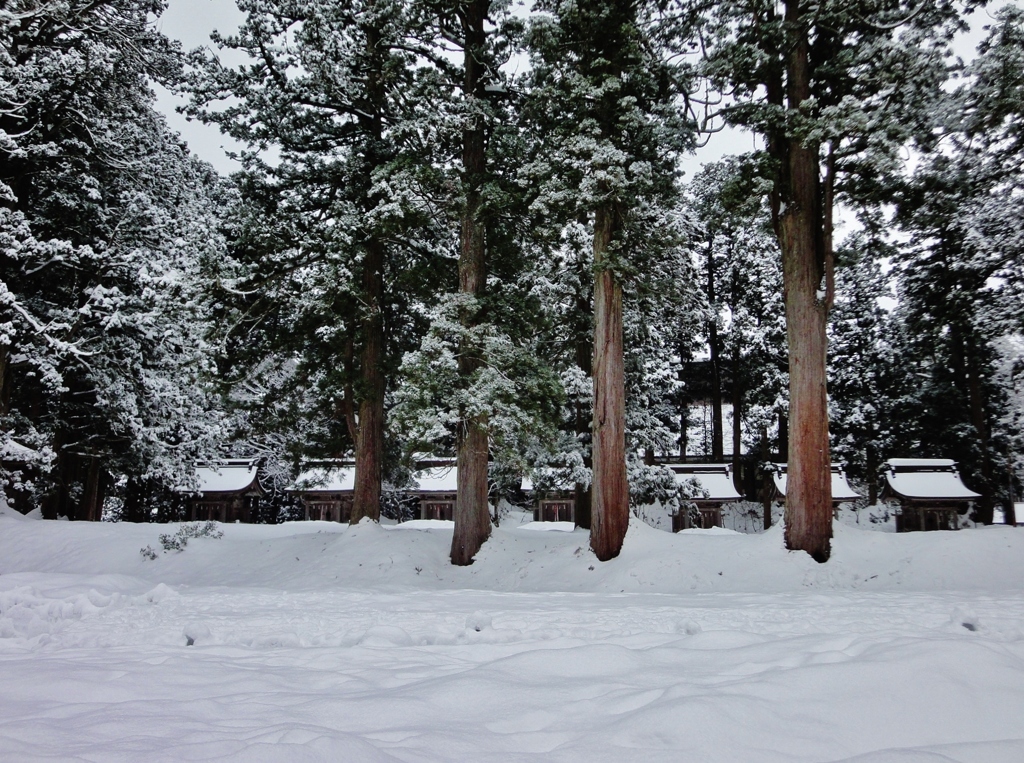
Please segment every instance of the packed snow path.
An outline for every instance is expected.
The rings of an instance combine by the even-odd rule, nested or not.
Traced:
[[[223,540],[193,539],[185,550],[146,561],[137,552],[168,527],[37,522],[0,517],[0,761],[167,761],[867,761],[995,763],[1024,761],[1024,534],[1010,529],[898,536],[839,529],[834,563],[821,567],[780,549],[779,537],[693,534],[681,537],[633,526],[622,559],[602,566],[585,551],[586,534],[500,528],[475,566],[456,571],[443,563],[451,530],[439,525],[347,528],[317,523],[271,527],[226,527]]]

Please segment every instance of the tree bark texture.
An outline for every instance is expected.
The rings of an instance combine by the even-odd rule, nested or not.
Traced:
[[[384,398],[385,394],[384,357],[384,329],[383,320],[385,245],[376,231],[369,231],[365,242],[362,281],[363,313],[360,326],[363,340],[360,360],[359,413],[354,439],[355,467],[353,501],[349,522],[356,525],[365,517],[379,522],[384,442]],[[384,160],[380,150],[383,139],[383,117],[387,97],[383,82],[383,64],[379,30],[371,23],[365,30],[367,59],[369,63],[367,75],[367,95],[369,113],[364,122],[368,140],[365,184],[368,191],[372,184],[372,173]],[[371,212],[378,202],[374,195],[367,195],[365,204],[367,212]]]
[[[490,534],[491,529],[488,499],[488,462],[489,448],[486,417],[479,415],[465,415],[460,426],[457,447],[457,490],[451,560],[454,565],[469,565]],[[461,223],[459,271],[459,293],[481,298],[486,284],[485,233],[482,186],[486,170],[486,135],[482,115],[475,115],[463,130],[463,180],[466,194]],[[479,102],[483,99],[484,53],[486,42],[485,22],[490,0],[473,0],[462,7],[462,20],[465,37],[464,76],[464,95],[471,102]],[[470,377],[480,366],[479,348],[464,344],[460,347],[459,370],[463,377]],[[479,323],[479,304],[464,310],[461,318],[463,327],[472,328]]]
[[[827,320],[826,247],[824,233],[817,143],[806,145],[790,137],[782,166],[782,207],[779,216],[779,235],[783,261],[784,295],[789,350],[790,402],[785,531],[787,549],[805,551],[820,563],[829,559],[832,533],[832,510],[826,386]],[[787,99],[790,110],[797,110],[811,96],[808,35],[798,0],[786,0],[786,16],[790,50],[787,65]]]
[[[580,277],[580,291],[576,296],[576,309],[574,313],[577,320],[575,335],[576,345],[575,349],[577,366],[588,376],[592,376],[593,348],[593,309],[590,290],[585,279]],[[592,438],[592,411],[586,405],[578,405],[575,415],[575,432],[584,449],[584,465],[592,469],[593,464],[591,452]],[[577,483],[574,487],[575,501],[574,521],[576,526],[586,529],[591,529],[592,505],[592,483],[584,484]],[[582,272],[585,268],[588,275],[591,271],[589,259],[581,258],[586,260],[579,265]]]
[[[595,276],[593,381],[594,397],[593,428],[593,469],[591,547],[600,561],[606,561],[619,555],[628,526],[629,500],[625,456],[625,397],[622,288],[607,262],[609,249],[616,228],[616,210],[611,202],[598,207],[595,218],[594,243]]]
[[[383,280],[384,248],[381,242],[372,238],[366,246],[363,276],[364,312],[362,323],[364,339],[360,362],[361,396],[355,446],[355,470],[353,503],[350,520],[351,524],[357,524],[365,517],[379,522],[381,491],[385,417],[384,410],[385,380],[383,368],[384,334],[382,310],[384,286]]]

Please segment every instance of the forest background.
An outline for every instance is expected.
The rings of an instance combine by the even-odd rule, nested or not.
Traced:
[[[5,487],[12,504],[53,518],[173,519],[194,461],[229,456],[262,457],[277,498],[270,521],[288,509],[283,490],[301,460],[355,457],[368,479],[354,519],[397,508],[390,497],[408,483],[414,454],[428,452],[460,458],[460,495],[476,490],[475,506],[514,493],[524,473],[541,489],[567,484],[587,492],[593,478],[594,359],[595,294],[621,301],[622,469],[616,501],[684,500],[657,460],[670,456],[731,457],[740,479],[790,451],[790,407],[780,221],[786,214],[772,134],[815,146],[828,209],[841,209],[827,312],[830,448],[874,502],[885,457],[954,457],[971,487],[983,493],[978,520],[1019,495],[1024,458],[1024,348],[1020,272],[1024,242],[1024,13],[1014,4],[969,15],[965,3],[853,3],[543,3],[530,16],[493,2],[242,2],[241,31],[222,27],[223,66],[214,47],[187,53],[158,31],[159,4],[128,0],[58,3],[17,1],[0,8],[0,321],[0,409]],[[161,114],[153,87],[180,94],[190,115],[220,128],[235,141],[236,169],[228,175],[194,156]],[[795,28],[806,35],[815,91],[783,120],[760,76]],[[684,175],[708,131],[726,124],[769,137]],[[688,418],[699,400],[712,409],[709,443],[687,442]],[[486,535],[490,517],[479,512],[463,526],[468,558]],[[951,46],[977,39],[976,55],[960,62]]]

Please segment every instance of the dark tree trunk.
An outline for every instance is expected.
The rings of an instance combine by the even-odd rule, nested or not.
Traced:
[[[488,460],[489,450],[486,418],[478,415],[464,417],[460,427],[457,446],[457,497],[454,518],[455,525],[450,560],[456,565],[469,565],[490,534],[491,528],[488,501]],[[482,186],[486,170],[485,126],[480,116],[474,116],[463,130],[463,161],[465,204],[462,214],[459,268],[459,292],[477,299],[483,296],[486,280],[485,237]],[[485,23],[490,0],[472,0],[461,7],[464,38],[464,95],[469,100],[483,99],[484,52],[486,41]],[[480,366],[479,347],[460,346],[459,372],[465,377],[472,375]],[[472,328],[479,322],[479,304],[463,309],[461,317],[463,327]]]
[[[97,522],[102,521],[102,511],[105,498],[106,481],[106,472],[102,465],[102,459],[96,455],[84,456],[85,484],[79,513],[81,520]]]
[[[719,339],[718,334],[715,280],[713,251],[709,241],[707,264],[707,295],[713,314],[708,324],[708,338],[711,372],[712,441],[712,459],[717,462],[724,460],[724,442],[722,402],[721,361],[719,355]]]
[[[10,347],[5,344],[0,344],[0,416],[6,415],[9,411],[10,391],[10,385],[8,380],[8,376],[10,356]]]
[[[147,480],[142,480],[135,478],[129,478],[125,486],[121,521],[134,522],[144,522],[148,519],[146,505],[146,495],[153,490],[153,484]]]
[[[586,281],[581,272],[580,284],[582,290],[577,294],[575,315],[579,321],[576,332],[576,364],[588,376],[592,376],[593,344],[593,309],[590,295],[583,291]],[[586,529],[591,529],[592,506],[592,485],[576,483],[575,488],[575,508],[574,519],[576,526]],[[578,406],[575,417],[575,430],[577,437],[584,447],[584,465],[592,469],[591,445],[592,417],[590,407]],[[581,271],[585,268],[589,275],[589,262],[581,263]]]
[[[981,470],[984,484],[979,492],[983,494],[975,512],[976,520],[989,526],[993,522],[995,501],[993,491],[995,481],[989,445],[989,430],[985,411],[984,396],[981,377],[978,368],[978,360],[976,354],[972,349],[968,349],[967,358],[969,405],[972,424],[976,432],[981,456]]]
[[[593,427],[593,493],[591,547],[600,561],[612,559],[619,554],[628,526],[629,508],[625,453],[625,398],[622,289],[608,263],[608,252],[616,227],[616,211],[612,203],[606,203],[598,208],[595,218],[594,245],[595,281],[594,316],[595,323],[593,364],[594,398]]]
[[[80,454],[65,448],[58,450],[57,462],[55,472],[57,477],[55,487],[43,498],[42,509],[43,516],[48,519],[55,519],[62,516],[74,521],[101,521],[105,496],[107,477],[101,458],[96,455]]]
[[[771,475],[765,468],[760,475],[760,487],[759,491],[762,504],[763,518],[763,528],[767,531],[772,525],[772,507],[774,492],[774,483]],[[760,459],[762,464],[766,464],[770,456],[769,450],[767,430],[762,427],[760,441]]]
[[[359,418],[356,430],[354,491],[350,522],[356,524],[366,517],[379,522],[384,441],[384,407],[385,379],[383,370],[384,338],[382,310],[384,286],[383,282],[384,248],[380,241],[373,239],[366,244],[363,278],[364,308],[363,325],[364,341],[360,360],[361,390],[362,396],[359,407]]]
[[[732,433],[732,460],[734,483],[739,492],[743,492],[743,482],[741,472],[743,463],[741,458],[742,440],[742,406],[743,402],[742,391],[740,384],[740,352],[738,343],[733,353],[732,364],[732,398],[733,410]]]
[[[689,418],[689,411],[690,399],[685,389],[686,379],[685,363],[681,363],[681,365],[678,377],[684,388],[680,396],[679,411],[679,424],[680,428],[679,443],[679,454],[681,462],[685,462],[688,444],[687,438],[688,434]],[[679,355],[681,359],[686,357],[685,347],[680,346],[679,351]]]
[[[826,326],[829,297],[826,282],[826,259],[817,143],[787,139],[781,166],[782,181],[780,191],[784,204],[779,213],[779,237],[782,252],[790,379],[790,440],[787,459],[786,544],[790,550],[804,550],[820,563],[829,560],[832,531],[832,512],[826,383]],[[796,111],[811,96],[808,33],[798,0],[785,0],[789,42],[787,70],[788,107]]]
[[[60,516],[68,516],[68,493],[65,486],[70,476],[68,461],[69,455],[64,448],[65,434],[58,429],[52,444],[53,451],[56,455],[56,461],[52,470],[55,480],[49,491],[42,497],[40,506],[43,519],[57,520]]]
[[[349,523],[357,524],[365,517],[379,522],[384,441],[384,398],[385,394],[384,359],[384,328],[383,321],[385,246],[378,233],[370,232],[364,247],[364,258],[362,278],[363,313],[361,321],[363,340],[360,361],[360,393],[358,422],[354,432],[355,466],[354,491]],[[371,112],[365,121],[370,143],[367,152],[365,184],[368,192],[373,183],[372,172],[386,159],[381,154],[383,135],[382,115],[386,107],[386,93],[383,81],[383,64],[379,32],[373,21],[366,30],[367,57],[371,63],[367,76],[367,98]],[[371,212],[378,200],[368,193],[366,211]]]
[[[878,472],[879,466],[875,447],[869,444],[866,449],[866,465],[867,473],[866,477],[868,485],[869,497],[868,495],[869,505],[876,505],[878,500],[878,481]]]

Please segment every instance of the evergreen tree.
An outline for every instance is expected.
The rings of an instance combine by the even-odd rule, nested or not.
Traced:
[[[243,289],[259,292],[240,304],[243,345],[256,333],[263,336],[259,351],[278,357],[273,377],[312,398],[295,404],[308,416],[339,424],[323,446],[331,456],[354,448],[356,465],[355,492],[351,521],[378,519],[385,452],[385,397],[409,334],[402,308],[415,281],[407,272],[420,267],[419,278],[430,280],[437,249],[419,235],[433,211],[422,190],[431,181],[435,109],[444,114],[435,75],[423,62],[437,60],[423,6],[387,0],[305,1],[296,2],[239,2],[247,18],[237,35],[217,38],[224,48],[245,53],[252,64],[233,70],[199,51],[194,56],[193,111],[251,148],[243,155],[245,203],[256,213],[246,213],[239,245],[253,267]],[[268,148],[278,155],[267,161]]]
[[[496,225],[501,183],[495,160],[504,144],[500,137],[504,125],[512,124],[503,96],[508,92],[507,77],[500,69],[509,56],[519,24],[509,16],[506,4],[489,0],[462,0],[456,3],[431,4],[439,58],[449,44],[461,52],[456,111],[460,124],[458,174],[458,314],[462,330],[459,341],[458,360],[459,387],[465,390],[478,386],[489,387],[485,367],[491,362],[480,339],[491,333],[486,293],[498,231]],[[451,562],[456,565],[469,565],[490,534],[488,467],[490,453],[488,405],[478,405],[470,396],[459,407],[456,441],[458,484]]]
[[[545,137],[545,151],[533,168],[533,177],[550,179],[541,183],[553,203],[562,203],[566,194],[575,193],[576,218],[593,215],[594,316],[592,453],[593,467],[591,546],[601,561],[618,555],[628,524],[629,500],[626,466],[626,401],[623,284],[637,273],[631,258],[645,254],[654,258],[661,249],[650,237],[660,235],[644,225],[653,219],[669,221],[662,212],[676,196],[674,157],[692,144],[692,128],[675,105],[687,84],[687,70],[668,62],[665,43],[680,33],[677,25],[664,19],[655,5],[631,0],[611,0],[584,4],[538,2],[530,36],[533,77],[532,107],[535,119]]]
[[[172,84],[181,71],[177,50],[155,30],[152,17],[162,9],[159,3],[111,0],[102,2],[14,3],[0,20],[0,234],[4,332],[0,343],[3,431],[15,440],[20,485],[40,499],[45,516],[99,520],[108,488],[128,490],[146,483],[170,488],[183,482],[185,468],[218,432],[218,415],[204,372],[211,368],[203,336],[210,305],[199,286],[222,254],[216,211],[226,192],[210,169],[193,160],[154,109],[150,81]]]
[[[944,82],[950,36],[965,25],[957,5],[950,1],[922,4],[900,0],[816,3],[787,0],[781,5],[765,0],[739,0],[708,5],[706,74],[730,97],[725,119],[762,135],[772,162],[771,210],[782,253],[790,377],[790,425],[786,527],[787,548],[804,550],[821,563],[829,558],[832,519],[826,378],[826,319],[834,297],[832,225],[834,204],[840,196],[855,198],[876,193],[899,166],[899,150],[914,138],[930,138],[927,118]]]
[[[919,168],[899,203],[899,218],[915,243],[902,249],[898,258],[901,310],[906,326],[906,354],[913,360],[923,381],[914,392],[909,413],[919,448],[928,452],[941,442],[948,455],[959,460],[973,487],[985,495],[977,519],[990,523],[994,501],[1010,497],[1005,474],[1008,442],[1017,432],[1004,426],[1002,413],[1013,392],[1012,371],[1008,376],[1005,352],[1013,343],[997,342],[1021,331],[1020,287],[1024,257],[1024,230],[1021,226],[1024,150],[1020,124],[1024,114],[1024,74],[1021,69],[1024,12],[1010,5],[997,13],[997,21],[979,48],[977,59],[966,69],[963,84],[950,96],[938,118],[944,143]]]
[[[899,325],[889,311],[895,303],[890,277],[883,269],[883,263],[892,261],[896,248],[885,240],[878,220],[869,220],[865,229],[851,236],[837,251],[836,302],[829,324],[830,365],[829,369],[830,415],[835,458],[845,464],[849,476],[867,484],[869,504],[877,504],[882,463],[888,455],[900,452],[905,440],[905,422],[900,420],[906,388],[907,368],[901,357]],[[884,305],[885,298],[893,303]]]

